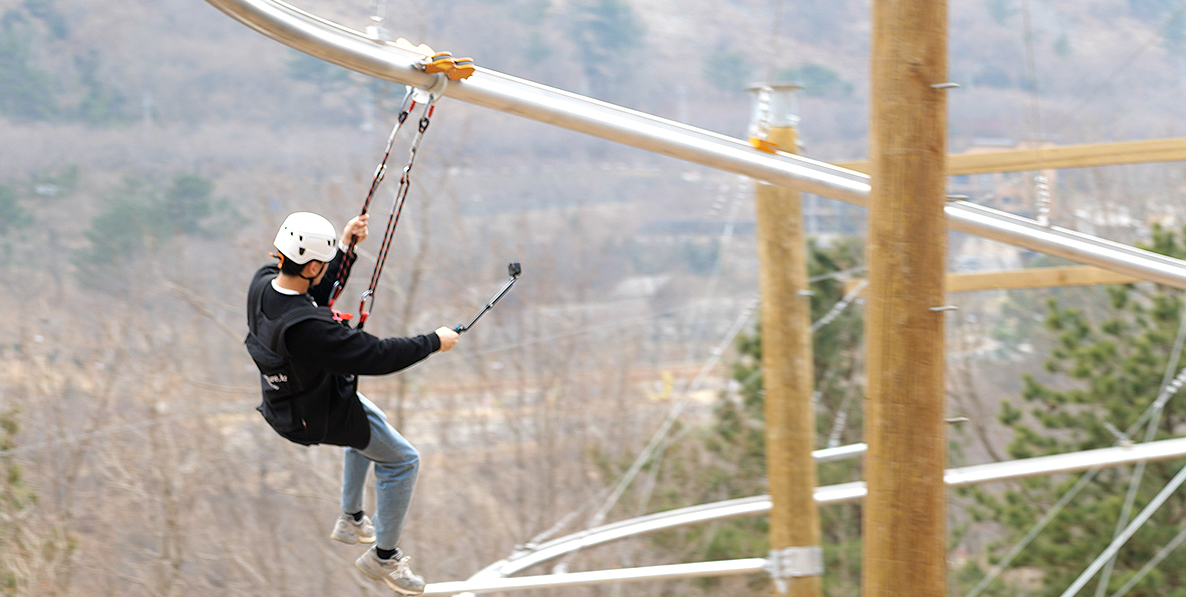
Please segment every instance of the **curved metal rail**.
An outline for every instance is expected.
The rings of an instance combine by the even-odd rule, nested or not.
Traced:
[[[483,592],[634,580],[690,577],[698,565],[703,576],[752,573],[761,571],[754,558],[724,562],[706,562],[666,566],[513,578],[508,578],[529,568],[586,548],[630,537],[679,527],[768,513],[771,507],[770,496],[755,496],[673,510],[609,524],[552,540],[538,546],[528,546],[504,559],[490,565],[464,581],[428,584],[425,595]],[[1168,440],[950,469],[944,475],[946,486],[953,488],[990,482],[1127,465],[1143,461],[1157,461],[1186,457],[1186,437]],[[818,504],[825,505],[860,502],[867,494],[864,481],[816,488],[815,497]]]
[[[773,154],[755,150],[747,142],[478,67],[470,78],[445,85],[443,95],[471,103],[741,175],[859,205],[865,205],[870,189],[868,175],[782,152]],[[430,88],[442,84],[443,75],[428,75],[414,66],[419,54],[326,20],[278,0],[207,0],[210,4],[262,34],[305,53],[367,75],[420,88]],[[953,201],[946,206],[949,228],[1186,290],[1186,262],[1060,228],[1043,226],[1037,222],[963,201]]]

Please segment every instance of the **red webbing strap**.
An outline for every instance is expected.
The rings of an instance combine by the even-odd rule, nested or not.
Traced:
[[[415,105],[413,98],[412,88],[409,87],[401,103],[401,109],[397,121],[388,138],[382,160],[377,167],[369,190],[359,215],[364,215],[368,212],[370,204],[385,175],[388,160],[397,134]],[[352,236],[342,264],[337,273],[329,304],[331,309],[343,289],[355,259],[355,246],[358,239]],[[344,319],[349,319],[349,314],[345,314]]]
[[[368,289],[361,297],[359,307],[360,319],[357,327],[361,329],[369,316],[370,311],[367,307],[368,297],[373,302],[374,296],[390,247],[410,186],[411,179],[410,174],[413,167],[420,143],[429,125],[435,106],[431,99],[425,107],[423,114],[419,121],[417,133],[411,143],[409,160],[403,171],[393,204]]]

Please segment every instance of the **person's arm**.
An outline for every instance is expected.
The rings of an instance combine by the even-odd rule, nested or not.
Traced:
[[[442,341],[442,336],[437,332],[411,337],[396,337],[381,339],[365,331],[357,330],[329,321],[314,319],[294,324],[286,334],[286,346],[295,361],[339,374],[380,375],[396,372],[417,363],[446,345],[450,348],[456,344],[456,339]]]
[[[343,233],[339,243],[340,250],[350,247],[352,243],[357,243],[366,239],[369,233],[368,223],[369,219],[369,214],[362,214],[350,220],[343,229]]]
[[[335,284],[339,277],[339,271],[344,269],[341,283],[345,285],[357,255],[346,252],[352,242],[357,243],[367,238],[369,231],[367,223],[369,219],[369,214],[363,214],[350,220],[343,229],[343,233],[338,245],[338,250],[335,256],[327,265],[327,271],[320,284],[307,290],[320,306],[328,304]]]

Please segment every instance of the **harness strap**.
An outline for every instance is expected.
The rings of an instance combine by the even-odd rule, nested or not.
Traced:
[[[411,173],[420,144],[429,125],[435,107],[432,98],[426,105],[418,124],[417,132],[411,143],[408,162],[403,170],[398,188],[393,200],[393,204],[368,289],[361,297],[359,307],[359,322],[357,327],[361,329],[369,316],[370,311],[367,307],[368,298],[373,306],[374,296],[390,247],[411,183]]]
[[[284,332],[293,324],[309,319],[320,318],[324,316],[320,310],[310,305],[308,309],[299,309],[287,312],[266,329],[266,337],[261,335],[259,316],[262,317],[262,294],[264,287],[269,283],[265,282],[251,288],[249,292],[249,303],[252,308],[248,310],[249,334],[254,337],[266,348],[273,353],[285,359],[292,358],[283,339]]]
[[[398,47],[418,53],[422,56],[415,64],[425,72],[437,75],[437,83],[430,89],[425,90],[409,87],[402,103],[397,123],[389,136],[383,157],[377,169],[360,215],[366,214],[375,193],[384,176],[395,137],[417,103],[424,103],[424,110],[418,124],[418,130],[411,143],[408,163],[403,170],[399,187],[393,200],[393,204],[368,289],[363,294],[360,300],[358,328],[362,328],[369,315],[368,300],[373,304],[373,299],[390,246],[410,185],[410,175],[420,143],[432,117],[435,102],[442,94],[449,81],[460,81],[472,75],[476,69],[472,57],[455,58],[448,52],[435,52],[425,44],[414,45],[402,37],[394,43]],[[337,274],[329,303],[336,321],[348,321],[353,315],[333,310],[333,306],[344,287],[354,261],[357,238],[352,237],[344,260]]]
[[[364,215],[368,212],[370,204],[378,188],[384,177],[387,167],[387,162],[391,152],[395,138],[416,103],[413,97],[412,88],[409,87],[401,103],[401,109],[397,121],[388,138],[382,160],[377,167],[369,190],[359,215]],[[352,236],[343,262],[337,273],[329,304],[331,309],[343,289],[355,259],[355,246],[358,241],[357,237]],[[346,313],[344,319],[350,319]]]

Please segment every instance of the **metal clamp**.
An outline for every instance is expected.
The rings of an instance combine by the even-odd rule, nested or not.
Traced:
[[[431,104],[441,97],[442,97],[449,82],[448,76],[442,72],[438,72],[433,75],[435,77],[435,81],[433,85],[427,88],[421,88],[417,87],[413,88],[412,98],[415,102],[425,104]]]
[[[771,576],[779,593],[784,595],[787,591],[786,578],[814,576],[822,576],[824,572],[824,561],[822,548],[818,546],[799,546],[784,548],[780,550],[771,550],[768,554],[764,568]]]

